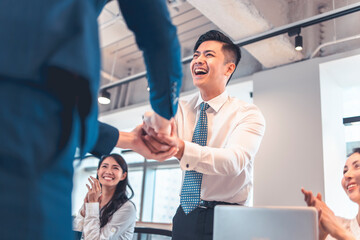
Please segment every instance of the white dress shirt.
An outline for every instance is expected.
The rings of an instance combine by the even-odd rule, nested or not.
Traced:
[[[200,93],[188,101],[184,100],[179,100],[179,107],[176,119],[178,131],[178,135],[185,143],[184,154],[180,161],[181,170],[194,170],[203,174],[201,192],[201,199],[208,201],[222,201],[232,203],[236,203],[247,206],[249,193],[252,188],[252,174],[254,157],[260,145],[265,129],[265,121],[261,112],[254,104],[250,104],[229,96],[226,90],[225,92],[207,102],[210,106],[207,111],[208,129],[207,146],[202,146],[191,142],[194,130],[199,117],[200,109],[200,105],[203,101]]]
[[[85,219],[79,212],[73,222],[73,230],[83,232],[84,240],[132,240],[133,236],[136,219],[136,210],[134,205],[131,201],[127,201],[114,213],[105,226],[100,229],[100,216],[99,203],[86,203],[86,208]]]

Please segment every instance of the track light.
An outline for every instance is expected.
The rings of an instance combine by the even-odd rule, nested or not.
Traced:
[[[295,50],[300,51],[303,49],[303,40],[301,35],[299,35],[295,37]]]
[[[295,27],[297,28],[293,28],[288,31],[288,35],[291,37],[297,35],[295,38],[295,50],[300,51],[303,49],[303,40],[301,34],[300,36],[301,28],[299,27]]]
[[[110,97],[110,93],[108,91],[104,90],[100,93],[102,94],[98,97],[98,102],[101,104],[109,104],[111,102]]]

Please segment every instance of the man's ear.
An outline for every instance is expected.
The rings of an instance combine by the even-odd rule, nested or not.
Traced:
[[[224,74],[228,77],[230,77],[233,72],[235,71],[236,65],[234,63],[230,62],[226,64],[227,66],[226,73]]]

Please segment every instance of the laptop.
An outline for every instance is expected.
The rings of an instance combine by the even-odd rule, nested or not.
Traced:
[[[222,205],[215,206],[214,215],[214,225],[213,240],[290,240],[318,240],[318,229],[317,212],[315,208],[305,207],[249,207]]]

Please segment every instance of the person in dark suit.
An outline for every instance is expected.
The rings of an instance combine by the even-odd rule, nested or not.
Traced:
[[[130,148],[142,154],[163,158],[176,152],[175,147],[165,153],[153,154],[147,149],[140,138],[141,127],[136,127],[133,132],[123,133],[110,126],[97,121],[97,95],[99,86],[100,58],[97,17],[107,0],[19,0],[0,0],[0,7],[0,144],[0,239],[32,239],[41,240],[72,239],[71,224],[71,197],[73,169],[72,164],[76,147],[80,148],[82,155],[90,151],[98,156],[109,153],[114,146]],[[124,18],[128,26],[135,34],[137,44],[143,52],[148,74],[151,106],[161,119],[169,120],[175,115],[182,76],[180,56],[180,49],[175,27],[171,22],[165,0],[118,0]]]

